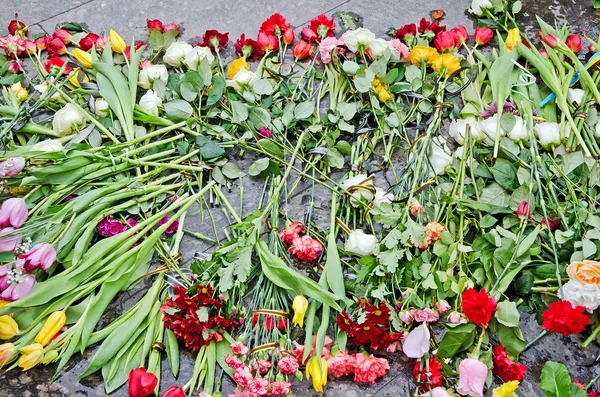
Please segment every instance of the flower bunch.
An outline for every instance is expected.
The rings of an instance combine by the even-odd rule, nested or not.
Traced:
[[[320,242],[309,235],[304,233],[306,228],[298,222],[293,222],[284,230],[279,230],[279,235],[282,242],[289,245],[288,251],[302,261],[309,262],[318,259],[323,250],[323,246]]]

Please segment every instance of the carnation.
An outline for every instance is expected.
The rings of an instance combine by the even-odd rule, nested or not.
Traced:
[[[328,375],[329,375],[335,378],[339,378],[343,376],[349,375],[354,373],[357,366],[357,355],[349,355],[342,351],[338,351],[336,355],[331,357],[327,360],[328,366]]]
[[[378,378],[385,376],[390,367],[387,359],[383,358],[378,358],[372,355],[367,357],[362,353],[356,353],[356,365],[354,381],[357,383],[367,383],[374,384]]]
[[[462,310],[465,316],[472,322],[481,327],[487,327],[488,324],[496,310],[497,302],[494,298],[489,296],[487,292],[483,288],[480,292],[476,292],[472,287],[462,293]]]
[[[237,355],[245,355],[249,352],[249,348],[242,343],[244,342],[238,341],[231,344],[230,347],[231,348],[233,353]]]
[[[584,284],[572,279],[563,285],[563,296],[565,300],[570,302],[574,306],[582,306],[586,308],[587,312],[591,313],[600,306],[600,286],[595,284]]]
[[[584,314],[585,308],[586,307],[580,306],[573,307],[571,303],[567,301],[560,301],[549,304],[549,308],[542,313],[543,323],[544,329],[567,336],[582,332],[590,322],[589,317]]]
[[[298,371],[299,367],[298,361],[293,357],[289,355],[285,355],[278,361],[277,366],[280,371],[284,374],[288,375],[292,375],[296,373]]]
[[[498,345],[493,348],[493,364],[494,362],[493,372],[499,376],[504,382],[517,381],[521,381],[524,377],[527,371],[524,365],[510,359],[506,351],[501,345]]]
[[[443,385],[443,378],[441,374],[442,366],[440,362],[434,357],[429,358],[428,366],[423,362],[417,361],[413,369],[413,372],[415,379],[421,386],[424,391],[428,391],[435,388]]]
[[[300,260],[305,261],[312,261],[317,259],[323,250],[323,247],[321,243],[308,235],[294,237],[292,242],[292,246],[289,248],[289,252],[297,256]]]

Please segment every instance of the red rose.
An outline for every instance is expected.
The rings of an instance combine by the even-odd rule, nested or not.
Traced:
[[[172,23],[170,23],[164,26],[164,32],[167,32],[173,30],[178,32],[182,29],[181,28],[180,24]]]
[[[282,35],[284,32],[290,28],[290,25],[282,15],[278,13],[274,13],[268,18],[263,22],[259,30],[259,31],[268,35],[274,35],[278,37]]]
[[[212,48],[213,49],[222,49],[226,47],[228,43],[228,32],[224,33],[221,33],[216,30],[208,30],[202,35],[203,41],[198,43],[199,46]]]
[[[162,396],[163,397],[186,397],[186,395],[184,391],[181,387],[177,386],[170,386],[165,392]]]
[[[497,302],[494,298],[489,296],[487,292],[483,288],[478,294],[472,287],[462,293],[462,311],[469,320],[481,327],[487,327],[488,324],[496,310]]]
[[[428,366],[423,362],[417,361],[413,369],[413,373],[416,381],[420,384],[424,391],[428,391],[435,388],[443,385],[443,378],[441,375],[442,366],[440,362],[434,357],[429,358]]]
[[[417,30],[416,24],[412,23],[414,24],[407,24],[405,25],[401,28],[397,30],[395,34],[395,38],[397,38],[401,40],[403,40],[408,36],[413,36],[413,38],[416,34]]]
[[[368,358],[362,353],[358,353],[355,355],[356,359],[356,365],[354,381],[357,383],[367,383],[374,384],[377,379],[384,376],[390,368],[388,360],[384,358],[377,358],[371,354]]]
[[[62,68],[65,63],[65,61],[61,58],[57,57],[53,57],[48,59],[44,62],[44,66],[47,72],[50,73],[52,68],[53,67],[58,68],[58,69]],[[70,73],[70,69],[68,65],[67,65],[63,73],[64,75],[68,75]]]
[[[8,26],[8,30],[9,34],[13,35],[18,34],[21,36],[26,36],[28,32],[28,28],[23,22],[16,20],[11,20]]]
[[[516,381],[521,381],[524,377],[526,373],[526,367],[522,364],[512,361],[508,356],[504,348],[500,345],[496,345],[493,349],[493,364],[494,362],[493,372],[499,376],[505,382]]]
[[[317,36],[321,39],[334,36],[335,27],[335,22],[333,18],[331,19],[327,18],[323,13],[310,21],[310,29],[315,32]]]
[[[154,20],[147,20],[147,26],[148,30],[152,31],[152,30],[156,29],[162,33],[164,31],[164,27],[162,22],[160,20],[156,19]]]
[[[543,326],[546,330],[568,336],[582,332],[586,326],[590,324],[590,320],[588,316],[584,314],[585,307],[581,306],[573,307],[571,303],[567,301],[560,301],[549,304],[549,308],[542,313],[543,322]]]
[[[138,368],[133,370],[129,373],[128,396],[131,397],[141,397],[148,396],[152,394],[157,384],[158,380],[156,376],[152,373],[147,372],[145,368]]]
[[[83,51],[89,51],[96,43],[100,38],[99,36],[93,33],[88,33],[85,37],[81,39],[79,43],[80,47]]]

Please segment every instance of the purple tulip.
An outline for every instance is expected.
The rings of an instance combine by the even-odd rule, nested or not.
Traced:
[[[16,301],[28,295],[35,284],[36,280],[34,276],[28,273],[23,274],[23,267],[24,261],[18,259],[16,263],[0,266],[0,299],[10,301]]]
[[[0,230],[0,252],[14,252],[16,246],[22,242],[22,236],[20,235],[4,236],[14,231],[15,229],[11,227],[7,227]]]
[[[28,215],[28,211],[27,206],[24,200],[20,198],[10,198],[4,202],[0,208],[0,227],[4,228],[10,226],[17,228],[21,227],[27,219]]]
[[[46,243],[42,243],[40,244],[36,244],[29,252],[19,255],[19,258],[25,260],[24,267],[25,271],[30,272],[40,267],[44,270],[49,269],[53,264],[56,259],[56,252],[54,248],[50,244]]]
[[[14,157],[6,160],[7,161],[0,162],[0,177],[11,177],[16,175],[20,173],[23,169],[25,165],[25,159],[21,157]]]

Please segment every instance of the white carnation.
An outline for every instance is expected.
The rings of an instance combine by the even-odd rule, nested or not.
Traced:
[[[571,280],[563,285],[563,292],[564,300],[568,301],[575,306],[584,306],[588,312],[592,312],[600,306],[600,286],[593,284],[584,284],[575,280]]]

